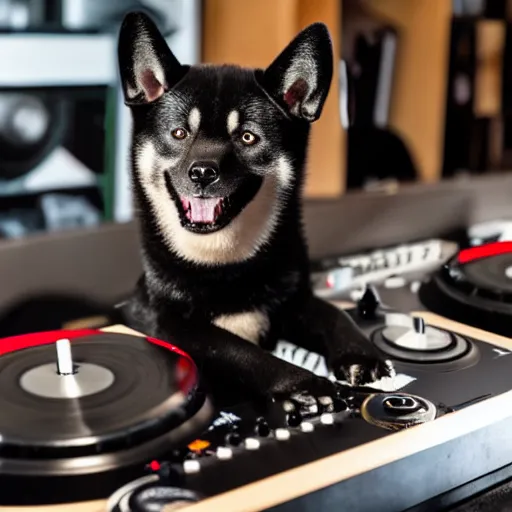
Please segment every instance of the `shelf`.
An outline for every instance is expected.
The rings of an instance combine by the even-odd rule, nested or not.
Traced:
[[[335,50],[335,70],[332,86],[321,118],[313,125],[309,152],[305,195],[309,198],[327,198],[338,197],[345,191],[346,159],[346,134],[341,125],[339,100],[338,65],[342,52],[341,42],[343,13],[341,0],[265,0],[255,3],[232,0],[209,0],[204,7],[204,33],[203,60],[211,64],[230,63],[259,67],[266,66],[302,28],[315,21],[323,21],[329,26]],[[435,182],[440,178],[444,143],[444,126],[451,18],[451,3],[447,0],[366,0],[365,5],[378,16],[388,20],[398,28],[399,35],[389,123],[403,139],[410,150],[423,182]]]
[[[0,87],[78,86],[111,84],[117,80],[116,47],[116,41],[113,35],[104,34],[100,35],[41,34],[27,34],[5,33],[0,35]]]

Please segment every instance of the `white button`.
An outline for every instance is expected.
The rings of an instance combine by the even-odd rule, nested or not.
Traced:
[[[219,460],[227,460],[232,458],[233,453],[231,449],[223,446],[217,448],[216,454]]]
[[[200,471],[200,465],[199,461],[195,460],[185,460],[183,464],[183,468],[186,474],[190,474],[197,473]]]
[[[326,414],[322,414],[320,418],[321,423],[325,425],[331,425],[334,423],[334,419],[333,415],[329,413],[324,413]]]
[[[410,286],[410,289],[412,293],[417,293],[419,290],[421,286],[421,282],[419,281],[413,281]]]
[[[394,277],[390,277],[385,280],[384,285],[386,288],[391,289],[400,288],[406,285],[406,281],[403,277],[399,276],[392,276]]]
[[[283,428],[279,428],[275,430],[275,436],[277,440],[287,440],[290,438],[290,434],[289,430]]]
[[[312,423],[308,422],[302,422],[300,426],[301,431],[307,433],[311,432],[314,430],[314,426]]]
[[[246,439],[245,440],[245,448],[249,450],[257,450],[260,446],[260,441],[254,438],[248,438]]]

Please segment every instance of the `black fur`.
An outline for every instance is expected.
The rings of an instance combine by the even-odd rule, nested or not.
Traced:
[[[308,255],[301,222],[301,198],[310,123],[319,117],[332,80],[332,48],[325,25],[314,24],[303,31],[266,70],[253,70],[232,66],[181,66],[168,48],[152,22],[144,14],[132,13],[125,18],[119,39],[119,63],[126,99],[133,115],[133,185],[140,223],[144,272],[133,296],[122,307],[128,324],[144,333],[173,341],[193,356],[217,395],[234,386],[253,396],[286,395],[303,391],[317,395],[334,394],[337,387],[328,380],[275,358],[263,349],[271,349],[278,339],[285,339],[324,354],[338,377],[359,384],[390,374],[390,367],[378,357],[373,347],[345,313],[313,296],[310,285]],[[273,206],[279,222],[252,254],[218,263],[195,261],[174,246],[158,217],[173,201],[179,213],[180,229],[202,238],[227,229],[269,183],[275,194]],[[255,311],[264,313],[269,319],[270,329],[261,333],[258,346],[212,324],[216,316]],[[188,219],[180,198],[195,196],[206,198],[226,197],[222,209],[224,217],[206,224]],[[146,179],[168,191],[164,202],[152,209],[151,196],[144,184],[137,157],[149,141],[156,149]],[[191,169],[201,163],[219,172],[212,183],[199,185],[191,179]],[[290,164],[291,175],[286,186],[277,178],[276,162],[281,156]],[[201,113],[200,130],[195,133],[188,117],[193,107]],[[239,112],[237,127],[231,135],[226,127],[228,114],[233,110]],[[258,138],[254,145],[244,146],[240,138],[246,129]],[[171,136],[182,128],[187,134],[184,138]]]

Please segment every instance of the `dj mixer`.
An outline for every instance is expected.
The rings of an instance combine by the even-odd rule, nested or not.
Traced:
[[[379,350],[394,363],[396,374],[364,388],[341,387],[338,398],[317,400],[307,396],[266,403],[236,403],[221,409],[212,404],[203,387],[201,375],[191,358],[174,345],[116,325],[100,330],[55,331],[0,340],[0,509],[21,512],[27,510],[84,512],[167,511],[301,511],[342,510],[396,512],[408,510],[442,510],[512,474],[512,321],[512,243],[499,237],[470,239],[464,247],[452,241],[432,240],[314,263],[312,279],[317,294],[347,310]],[[322,357],[281,340],[273,355],[332,378]]]

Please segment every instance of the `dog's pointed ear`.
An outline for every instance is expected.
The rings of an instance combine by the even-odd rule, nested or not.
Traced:
[[[118,47],[118,60],[120,76],[126,104],[130,105],[145,104],[155,101],[159,98],[182,78],[189,67],[181,65],[168,46],[164,38],[153,21],[145,14],[141,12],[131,12],[125,16],[119,32]]]
[[[327,27],[322,23],[314,23],[303,30],[280,54],[264,72],[261,81],[262,85],[275,101],[290,114],[310,122],[317,120],[320,116],[329,91],[333,73],[333,53],[330,35]]]

